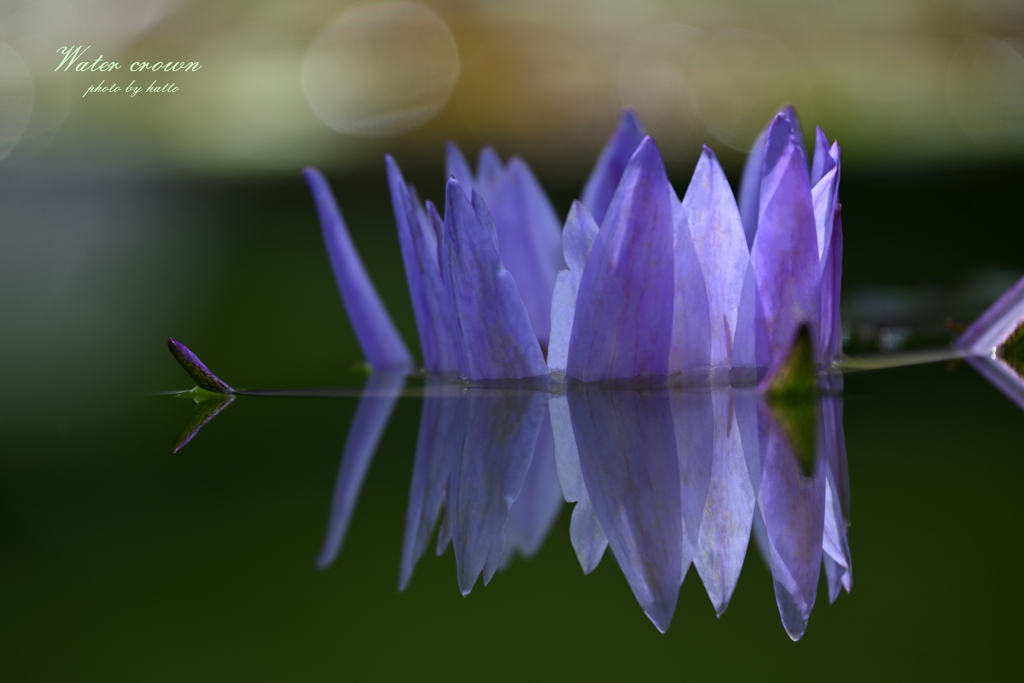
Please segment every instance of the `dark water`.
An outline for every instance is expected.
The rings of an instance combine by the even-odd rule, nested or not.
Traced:
[[[38,221],[12,220],[19,203],[5,205],[4,399],[0,425],[0,669],[5,680],[315,680],[401,676],[489,679],[616,677],[841,679],[1000,676],[1010,670],[1021,634],[1019,511],[1024,413],[966,365],[935,365],[848,375],[843,396],[849,474],[853,590],[830,605],[823,577],[805,636],[795,644],[783,629],[770,572],[752,541],[732,601],[720,620],[692,567],[682,585],[669,631],[661,635],[643,613],[611,552],[585,577],[569,539],[571,506],[563,503],[540,550],[529,561],[519,557],[463,599],[452,547],[438,558],[428,549],[403,594],[397,588],[422,398],[400,398],[367,474],[342,549],[329,569],[316,568],[327,529],[340,457],[357,399],[239,397],[176,454],[171,445],[195,403],[155,392],[192,386],[163,345],[169,333],[181,338],[231,384],[270,389],[359,385],[347,369],[359,358],[319,247],[312,210],[290,194],[249,207],[182,190],[178,196],[121,178],[120,193],[106,200],[86,191],[74,206],[37,204]],[[355,237],[386,255],[368,265],[407,339],[414,339],[392,225],[373,211],[348,210],[349,223],[378,226]],[[152,218],[140,224],[127,198],[134,197]]]

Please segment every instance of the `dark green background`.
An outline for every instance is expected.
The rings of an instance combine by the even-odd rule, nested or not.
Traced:
[[[538,557],[512,566],[465,599],[459,595],[452,552],[423,558],[406,594],[397,594],[398,565],[420,405],[419,399],[401,400],[365,484],[344,549],[334,567],[322,573],[313,567],[325,527],[340,452],[355,400],[240,398],[175,456],[170,441],[191,410],[189,401],[153,394],[192,385],[164,348],[168,334],[183,340],[232,385],[259,388],[351,386],[351,366],[361,359],[333,285],[311,203],[298,180],[228,182],[141,176],[128,166],[98,178],[90,170],[30,168],[0,176],[0,301],[3,307],[0,418],[0,671],[4,680],[326,680],[407,676],[461,680],[641,677],[807,679],[1002,677],[1014,671],[1021,630],[1019,511],[1024,414],[966,366],[909,368],[847,377],[845,407],[851,488],[854,589],[830,607],[822,589],[805,638],[793,644],[780,623],[769,573],[753,547],[729,610],[717,620],[695,571],[688,572],[669,634],[660,636],[642,613],[609,552],[592,576],[583,577],[569,542],[567,505]],[[1024,242],[1015,195],[1024,173],[1016,168],[858,171],[855,159],[843,177],[846,291],[865,286],[958,285],[980,266],[1021,270]],[[366,177],[332,178],[357,243],[407,342],[416,341],[382,169]],[[440,167],[409,172],[428,198],[440,193]],[[554,179],[556,205],[563,214],[580,179]],[[678,190],[685,186],[688,169],[673,169]]]

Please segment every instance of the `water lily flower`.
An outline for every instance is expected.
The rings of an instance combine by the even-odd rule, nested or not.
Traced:
[[[481,152],[475,173],[454,143],[447,146],[448,179],[442,213],[406,183],[394,158],[386,157],[387,174],[425,370],[431,375],[458,375],[469,380],[520,379],[545,376],[591,381],[674,377],[698,381],[765,368],[787,351],[800,324],[811,328],[817,363],[828,368],[841,352],[840,296],[842,236],[838,193],[841,150],[817,129],[813,159],[809,165],[796,113],[788,107],[777,114],[755,144],[745,167],[738,204],[714,153],[706,146],[681,201],[669,181],[658,149],[631,112],[625,112],[561,230],[550,202],[526,163],[515,157],[504,163],[490,147]],[[386,370],[409,363],[409,356],[360,263],[327,183],[317,171],[306,169],[341,295],[371,366]]]

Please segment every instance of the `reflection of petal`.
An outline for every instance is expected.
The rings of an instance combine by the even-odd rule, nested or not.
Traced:
[[[756,413],[738,411],[730,389],[715,391],[713,396],[714,414],[714,455],[706,504],[701,522],[694,563],[718,615],[724,613],[735,589],[745,557],[750,536],[755,502],[755,491],[751,479],[738,419],[752,419],[756,430]],[[757,447],[755,442],[753,450],[756,459]]]
[[[584,574],[589,574],[599,563],[608,545],[608,541],[603,532],[593,507],[583,479],[575,437],[572,428],[570,411],[567,397],[563,395],[549,398],[549,413],[554,436],[554,449],[558,478],[565,501],[577,503],[573,510],[570,525],[571,542]]]
[[[407,513],[400,572],[399,590],[406,589],[416,564],[426,548],[431,534],[436,525],[442,509],[450,476],[451,454],[459,450],[461,446],[457,439],[461,436],[462,400],[459,396],[433,397],[428,395],[424,397]]]
[[[583,386],[567,393],[583,477],[595,511],[614,554],[640,606],[660,631],[666,631],[674,613],[681,579],[682,531],[678,462],[669,397],[664,392],[648,393]]]
[[[379,441],[386,427],[405,382],[405,375],[373,373],[369,378],[348,430],[337,477],[327,531],[316,565],[322,569],[331,565],[340,551],[365,477],[371,463]]]
[[[975,321],[964,332],[955,343],[957,347],[981,355],[991,355],[1000,346],[1007,342],[1008,338],[1024,324],[1024,277],[1022,277]]]
[[[488,580],[499,565],[506,541],[506,524],[510,508],[519,495],[531,461],[546,408],[545,396],[539,392],[512,389],[499,391],[475,391],[464,399],[460,449],[453,452],[448,503],[460,590],[468,595],[482,570]]]
[[[774,582],[777,601],[784,626],[792,639],[797,640],[804,634],[814,604],[822,562],[822,547],[825,494],[825,468],[818,463],[811,478],[804,476],[801,464],[784,432],[765,409],[764,418],[770,421],[764,448],[762,476],[758,502],[763,518],[769,562]]]
[[[827,396],[822,399],[820,407],[822,418],[822,436],[820,440],[822,450],[818,459],[825,468],[826,481],[824,511],[823,559],[829,591],[830,604],[836,600],[842,587],[848,592],[852,589],[852,563],[847,534],[849,523],[849,495],[848,472],[845,447],[845,439],[842,422],[842,408],[841,399],[835,396]]]
[[[979,356],[975,357],[968,357],[967,361],[984,377],[993,384],[1012,401],[1024,411],[1024,380],[1012,367],[999,357]]]
[[[550,420],[542,420],[540,430],[529,469],[518,497],[510,509],[507,524],[507,544],[502,564],[503,568],[510,563],[516,551],[524,558],[529,558],[537,553],[548,535],[563,506],[563,501],[556,468],[552,430]]]
[[[701,523],[707,500],[710,485],[714,452],[715,424],[711,393],[672,392],[670,396],[679,466],[682,531],[682,557],[680,582],[684,579],[696,551]]]
[[[191,441],[202,428],[235,400],[236,396],[232,394],[217,394],[203,400],[197,400],[197,405],[192,411],[174,439],[173,452],[176,453]]]

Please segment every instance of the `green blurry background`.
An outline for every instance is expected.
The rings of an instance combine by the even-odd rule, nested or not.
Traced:
[[[848,377],[845,420],[852,487],[854,590],[830,607],[822,592],[804,640],[792,644],[780,624],[769,573],[753,552],[728,612],[717,621],[694,572],[685,580],[672,629],[660,636],[643,615],[609,553],[593,575],[583,578],[569,544],[567,506],[539,555],[460,598],[452,554],[423,558],[406,595],[396,593],[398,564],[420,403],[402,399],[366,482],[345,547],[335,567],[320,573],[312,566],[325,528],[337,463],[355,401],[239,399],[175,456],[170,445],[191,404],[155,393],[191,386],[164,347],[173,333],[236,387],[297,388],[352,385],[359,352],[337,296],[300,169],[310,163],[326,169],[367,267],[408,343],[416,339],[384,177],[382,154],[391,151],[425,198],[441,198],[444,140],[455,138],[470,156],[486,143],[527,159],[564,217],[623,106],[634,106],[658,142],[681,194],[704,141],[718,153],[735,183],[748,145],[780,104],[795,103],[809,135],[818,124],[843,146],[844,314],[868,348],[887,330],[922,329],[935,344],[949,341],[946,319],[966,324],[1024,270],[1019,201],[1024,163],[1024,5],[1012,0],[909,2],[454,2],[360,5],[332,2],[37,1],[0,3],[0,377],[0,673],[4,680],[312,680],[400,675],[428,678],[609,678],[613,676],[820,678],[1000,676],[1020,639],[1018,486],[1024,414],[966,367],[935,366]],[[149,76],[178,83],[179,93],[81,95],[110,74],[54,72],[62,45],[90,45],[90,59],[200,61],[198,73]]]

